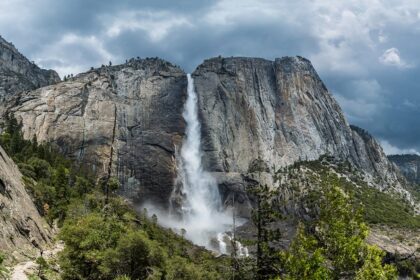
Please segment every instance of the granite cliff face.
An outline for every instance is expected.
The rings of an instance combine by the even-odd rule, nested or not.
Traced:
[[[10,109],[23,124],[24,137],[30,138],[35,135],[39,141],[48,141],[56,143],[64,153],[82,162],[93,166],[100,175],[105,175],[110,172],[120,178],[125,195],[137,202],[150,199],[161,204],[167,204],[170,196],[176,175],[175,149],[181,145],[184,129],[184,122],[182,116],[183,104],[185,100],[187,80],[182,70],[160,59],[147,59],[143,60],[131,60],[127,64],[93,70],[61,83],[19,95],[14,102],[18,105]]]
[[[420,157],[419,155],[411,154],[407,154],[405,155],[392,155],[388,156],[389,160],[397,165],[401,172],[406,178],[409,182],[417,184],[420,184]]]
[[[39,214],[29,195],[26,191],[22,181],[22,175],[18,168],[0,146],[0,238],[0,251],[7,252],[10,257],[12,255],[18,259],[26,255],[30,252],[43,247],[51,242],[51,229]]]
[[[54,71],[41,69],[36,65],[25,57],[10,43],[5,40],[0,35],[0,102],[4,102],[6,98],[17,93],[25,91],[33,90],[40,87],[56,83],[60,81],[58,74]]]
[[[299,160],[314,159],[326,154],[348,161],[365,172],[367,180],[375,187],[392,192],[400,193],[410,199],[409,195],[401,185],[398,174],[383,152],[379,144],[365,131],[348,125],[339,106],[320,79],[309,61],[300,57],[286,57],[272,61],[255,58],[219,58],[208,59],[196,69],[193,76],[199,101],[199,115],[201,123],[205,169],[211,171],[217,179],[224,203],[230,203],[234,193],[236,202],[245,216],[250,203],[244,188],[253,182],[250,167],[257,158],[263,160],[267,166],[261,180],[270,182],[272,173],[278,168]],[[123,194],[137,202],[150,200],[166,206],[176,183],[177,167],[177,151],[182,143],[185,127],[182,113],[186,95],[187,81],[185,73],[178,67],[159,59],[132,60],[125,64],[95,69],[64,82],[17,95],[10,109],[22,123],[25,137],[30,138],[36,135],[38,140],[55,142],[66,154],[95,167],[99,174],[111,173],[118,176],[123,185]]]
[[[368,180],[373,184],[373,177],[380,179],[374,186],[381,189],[389,188],[406,196],[410,196],[401,186],[393,165],[388,160],[379,144],[366,131],[353,126],[349,126],[339,106],[327,89],[308,60],[300,57],[285,57],[272,61],[254,58],[219,58],[208,59],[197,68],[193,75],[199,100],[202,126],[204,158],[207,169],[213,171],[227,191],[223,192],[228,196],[232,191],[242,189],[239,185],[246,185],[247,174],[254,159],[259,158],[266,162],[271,173],[280,167],[291,164],[299,160],[314,160],[325,154],[344,160],[365,171]],[[243,198],[244,193],[239,192],[236,197]]]

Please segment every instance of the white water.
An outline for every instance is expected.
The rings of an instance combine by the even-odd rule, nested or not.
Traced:
[[[235,244],[237,256],[242,257],[248,257],[249,255],[248,248],[244,246],[238,241],[236,240],[234,241],[233,238],[230,234],[224,233],[219,233],[217,237],[217,239],[219,243],[220,253],[225,254],[227,253],[227,242],[233,246],[233,240],[235,243]],[[230,250],[234,250],[231,247]]]
[[[159,218],[160,223],[168,227],[174,228],[178,230],[185,229],[185,237],[194,243],[219,252],[223,254],[227,254],[227,240],[230,244],[231,237],[225,233],[232,229],[232,215],[230,211],[224,210],[221,204],[221,199],[216,181],[209,173],[203,170],[202,162],[201,139],[201,128],[198,116],[197,95],[194,88],[194,81],[190,74],[187,74],[188,84],[187,90],[188,94],[184,108],[183,117],[186,123],[186,135],[180,153],[180,158],[178,161],[178,180],[181,180],[182,207],[181,211],[182,219],[179,221],[179,217],[162,215],[162,213],[156,212]],[[237,242],[237,246],[240,255],[247,256],[248,254],[247,249]],[[150,210],[154,207],[148,207]]]
[[[186,233],[186,237],[195,243],[201,245],[211,248],[211,240],[217,237],[217,233],[224,232],[229,228],[231,221],[230,215],[222,210],[221,200],[216,181],[209,173],[203,170],[202,163],[201,140],[201,129],[198,116],[197,95],[195,91],[193,78],[188,73],[188,89],[187,87],[188,94],[184,109],[183,116],[186,122],[186,136],[181,149],[181,171],[179,175],[182,182],[182,190],[184,197],[182,208],[183,224]]]
[[[219,246],[219,250],[221,254],[227,254],[227,245],[225,241],[225,234],[223,233],[218,233],[217,235],[217,239]]]

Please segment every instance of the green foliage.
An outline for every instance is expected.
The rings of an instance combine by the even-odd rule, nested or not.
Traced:
[[[36,264],[38,265],[38,275],[39,277],[43,277],[45,272],[49,267],[49,266],[46,260],[42,257],[38,257],[36,260]]]
[[[340,279],[344,278],[371,279],[396,279],[396,270],[394,266],[383,264],[384,253],[377,248],[366,244],[365,240],[368,234],[368,228],[363,219],[363,214],[360,207],[349,194],[344,192],[336,175],[331,174],[324,177],[319,200],[319,214],[317,219],[305,229],[300,225],[296,238],[293,242],[288,252],[281,253],[280,257],[285,273],[286,278],[293,279]]]
[[[60,257],[60,265],[63,271],[62,279],[115,279],[124,275],[132,279],[222,279],[229,262],[222,259],[215,259],[208,251],[198,248],[171,231],[163,228],[143,216],[139,219],[132,210],[121,203],[121,199],[116,197],[111,199],[106,214],[101,212],[100,208],[88,209],[75,214],[69,213],[68,217],[61,230],[60,237],[66,244],[65,248]],[[169,278],[173,277],[186,277],[184,278]]]
[[[355,279],[358,280],[389,280],[396,279],[396,269],[394,266],[387,264],[383,265],[382,261],[385,254],[384,252],[375,246],[368,245],[365,249],[364,263],[362,267],[357,271]]]
[[[130,230],[125,234],[124,238],[120,238],[115,248],[108,249],[105,253],[105,260],[101,268],[104,274],[112,276],[124,274],[128,275],[133,279],[145,279],[164,268],[166,256],[164,252],[157,242],[149,239],[145,232]]]
[[[230,278],[228,279],[235,280],[254,280],[256,277],[256,265],[254,256],[249,256],[251,257],[241,257],[231,258],[231,262],[236,262],[236,264],[231,265]],[[274,259],[273,263],[273,267],[274,266],[276,262]]]
[[[360,257],[360,251],[364,244],[364,241],[368,234],[368,227],[363,221],[363,214],[360,207],[354,207],[353,199],[343,192],[336,176],[330,176],[330,185],[326,185],[323,190],[324,193],[320,202],[320,218],[316,225],[316,235],[325,249],[326,256],[331,260],[337,275],[354,270],[359,266],[362,261]]]
[[[202,266],[198,266],[187,262],[185,258],[175,257],[176,258],[171,258],[168,262],[165,279],[170,280],[176,280],[180,279],[189,280],[213,280],[220,279],[220,275],[216,273],[209,271],[204,270]]]
[[[296,235],[290,247],[289,251],[280,252],[280,256],[282,267],[286,272],[284,279],[314,279],[319,280],[331,278],[331,273],[326,264],[326,259],[324,256],[324,249],[319,247],[318,241],[312,236],[305,234],[303,225],[299,225]]]
[[[112,192],[118,190],[120,186],[119,180],[117,178],[113,177],[111,177],[108,183],[109,189]]]
[[[63,156],[59,151],[49,144],[39,144],[35,136],[31,141],[24,139],[21,130],[21,124],[11,115],[4,116],[4,128],[3,132],[0,136],[0,144],[14,160],[17,164],[24,176],[25,185],[33,197],[38,210],[43,215],[51,222],[55,219],[64,220],[69,200],[73,197],[80,195],[81,187],[86,187],[88,192],[91,188],[93,177],[88,177],[91,173],[86,169],[74,164]]]
[[[121,276],[117,276],[114,280],[131,280],[131,278],[129,276],[125,275],[119,275]]]
[[[65,242],[66,246],[63,252],[60,264],[64,272],[63,279],[101,279],[102,273],[101,266],[106,257],[105,254],[107,249],[115,247],[119,239],[127,231],[123,223],[114,218],[105,219],[99,214],[93,213],[76,220],[67,220],[60,232],[60,238]]]
[[[8,279],[9,273],[8,269],[4,266],[5,256],[6,255],[3,255],[0,251],[0,279],[6,279],[4,280]]]
[[[389,194],[381,192],[373,188],[365,187],[361,188],[357,188],[353,185],[348,183],[343,186],[348,190],[352,192],[358,201],[361,201],[365,207],[365,218],[368,223],[375,224],[382,224],[410,228],[420,228],[420,215],[415,216],[410,206],[406,202],[401,199],[394,197]]]
[[[31,157],[27,162],[28,165],[31,166],[35,174],[35,178],[33,178],[37,180],[49,178],[51,175],[50,170],[51,172],[51,166],[46,160],[35,157]]]
[[[420,261],[419,259],[414,257],[408,258],[406,257],[408,256],[402,256],[398,254],[395,254],[395,258],[393,262],[395,262],[399,275],[406,278],[415,279],[420,279]],[[420,251],[420,247],[416,250]]]
[[[362,180],[361,175],[351,168],[348,163],[338,162],[331,163],[332,159],[324,156],[322,159],[315,161],[300,162],[295,164],[292,168],[307,167],[314,171],[317,175],[317,178],[312,178],[311,183],[313,184],[320,180],[325,181],[328,176],[329,171],[333,169],[341,174],[346,174],[349,180],[343,176],[340,180],[340,186],[355,197],[354,201],[358,203],[362,203],[364,208],[364,218],[367,223],[372,224],[382,224],[405,228],[420,228],[420,215],[415,215],[411,206],[396,194],[393,195],[388,193],[382,192],[377,189],[370,187],[367,183]],[[420,193],[413,188],[407,187],[414,196]]]

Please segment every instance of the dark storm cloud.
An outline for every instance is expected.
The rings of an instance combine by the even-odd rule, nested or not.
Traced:
[[[114,1],[86,0],[61,1],[49,0],[15,0],[0,2],[0,34],[12,42],[28,57],[44,67],[55,69],[62,75],[84,71],[90,67],[108,63],[120,63],[131,57],[161,57],[181,66],[187,71],[191,71],[206,58],[219,55],[226,56],[256,56],[270,59],[286,55],[301,55],[309,58],[341,105],[350,122],[367,129],[383,142],[387,152],[420,151],[420,87],[417,80],[420,75],[420,59],[418,47],[420,43],[420,4],[415,0],[383,0],[373,1],[353,0],[349,1],[321,0],[280,1],[276,0],[166,1],[140,1],[136,0]]]

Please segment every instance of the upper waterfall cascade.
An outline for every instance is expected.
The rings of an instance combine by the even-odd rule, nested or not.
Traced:
[[[203,170],[202,162],[201,141],[201,128],[198,116],[198,99],[194,87],[194,81],[190,74],[188,74],[188,89],[187,87],[188,94],[184,109],[183,116],[186,122],[186,135],[180,153],[181,157],[180,160],[179,175],[182,182],[182,196],[183,194],[182,213],[183,225],[186,231],[186,237],[190,239],[197,244],[212,248],[211,240],[216,237],[218,233],[223,232],[230,229],[232,219],[230,214],[222,209],[221,199],[216,181],[210,173]]]

